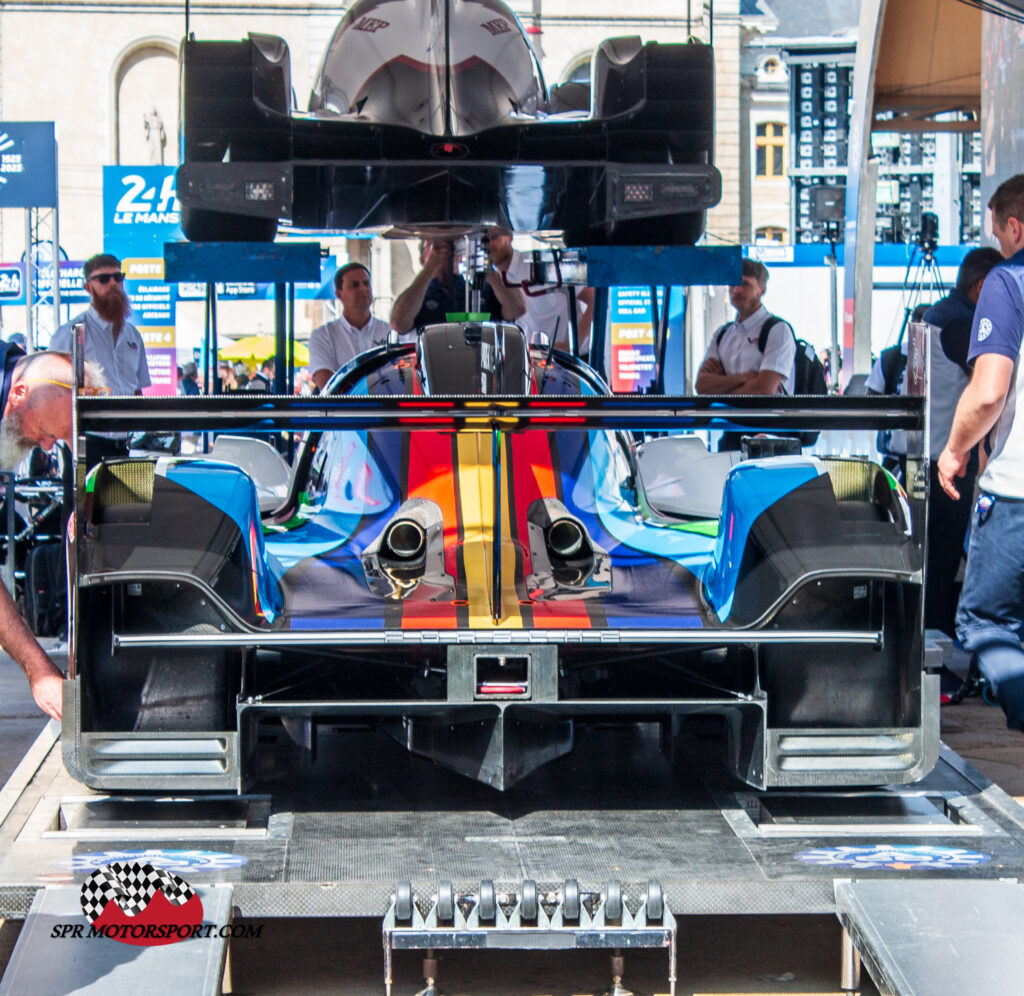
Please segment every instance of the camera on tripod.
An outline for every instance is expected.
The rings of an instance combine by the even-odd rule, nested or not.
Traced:
[[[920,228],[914,237],[914,241],[927,256],[934,253],[938,246],[939,229],[938,216],[932,212],[923,212],[921,216],[921,224]]]
[[[912,240],[916,247],[910,254],[903,282],[903,290],[905,301],[905,308],[903,320],[896,343],[901,343],[907,327],[923,293],[927,293],[926,302],[932,303],[945,293],[941,273],[935,258],[935,252],[938,247],[939,226],[937,214],[930,212],[923,212],[921,216],[921,227]],[[917,270],[912,275],[915,265]]]

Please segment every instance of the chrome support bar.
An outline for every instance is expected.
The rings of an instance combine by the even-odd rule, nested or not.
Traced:
[[[113,635],[113,648],[173,646],[178,647],[217,647],[330,646],[334,647],[430,644],[621,644],[704,644],[721,645],[850,644],[881,647],[883,643],[882,631],[801,630],[773,631],[704,629],[698,630],[654,630],[632,631],[610,630],[453,630],[414,631],[384,630],[297,630],[262,632],[198,634],[149,633]]]

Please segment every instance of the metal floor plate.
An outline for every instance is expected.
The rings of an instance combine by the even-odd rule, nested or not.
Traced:
[[[86,836],[61,831],[62,812],[73,812],[90,793],[65,773],[57,749],[51,750],[0,828],[0,915],[24,917],[36,889],[45,884],[74,885],[117,852],[147,850],[147,857],[195,885],[230,882],[242,916],[381,916],[399,879],[409,879],[422,897],[445,878],[467,891],[486,878],[513,888],[528,877],[553,888],[570,876],[589,889],[619,878],[627,896],[639,896],[649,878],[661,881],[670,907],[676,913],[829,913],[835,910],[833,881],[849,876],[889,878],[906,875],[1024,878],[1024,810],[948,750],[929,779],[904,791],[965,800],[979,828],[968,835],[952,822],[947,836],[932,818],[921,837],[864,826],[863,818],[821,833],[760,833],[743,808],[755,794],[722,776],[714,760],[720,745],[697,740],[688,745],[689,756],[672,766],[659,754],[653,729],[611,728],[585,732],[573,754],[538,771],[510,793],[501,794],[413,757],[381,735],[365,733],[321,737],[319,761],[312,766],[294,749],[268,750],[266,768],[247,805],[174,801],[167,820],[125,802],[125,823],[119,827],[117,799],[103,803]],[[210,816],[224,811],[223,828]]]

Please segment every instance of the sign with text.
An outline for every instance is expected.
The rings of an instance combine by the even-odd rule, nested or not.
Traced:
[[[0,122],[0,208],[57,207],[57,149],[53,122]]]
[[[177,372],[175,327],[176,285],[164,282],[164,266],[162,257],[126,256],[122,259],[122,268],[126,275],[125,288],[133,309],[131,319],[143,338],[152,385],[143,392],[147,395],[174,395],[177,391]]]
[[[107,166],[103,168],[104,250],[121,258],[128,256],[161,257],[161,273],[164,242],[182,240],[184,236],[180,226],[180,210],[175,191],[175,166]]]
[[[60,260],[59,265],[59,280],[61,303],[67,305],[88,305],[91,300],[85,288],[82,270],[83,261],[69,260]],[[34,289],[36,301],[49,299],[52,294],[53,271],[52,264],[41,266],[36,271]]]
[[[611,287],[609,299],[609,340],[611,351],[611,388],[618,393],[646,391],[654,382],[656,373],[655,340],[650,287]],[[658,293],[659,307],[663,306],[663,293],[660,287]]]
[[[24,270],[24,265],[20,263],[0,264],[0,305],[25,304]]]

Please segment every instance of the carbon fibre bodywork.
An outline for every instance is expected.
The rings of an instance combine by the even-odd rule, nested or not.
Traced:
[[[705,210],[720,200],[721,177],[713,165],[714,133],[713,52],[707,45],[644,45],[636,38],[608,39],[597,48],[589,82],[548,90],[520,22],[500,0],[361,0],[350,7],[328,47],[306,112],[292,108],[289,50],[283,39],[255,34],[240,42],[183,40],[180,53],[181,155],[177,187],[185,235],[196,241],[272,240],[279,221],[303,229],[467,233],[498,225],[524,232],[563,234],[568,245],[693,244],[703,232]]]
[[[914,780],[932,767],[937,751],[936,679],[922,668],[920,524],[907,496],[886,471],[868,461],[795,455],[742,461],[700,471],[720,496],[717,516],[707,515],[705,495],[687,512],[685,483],[698,442],[691,436],[649,440],[589,423],[574,412],[610,400],[595,373],[566,354],[529,350],[515,326],[465,326],[457,348],[448,325],[423,332],[417,347],[385,347],[364,355],[335,375],[332,388],[351,399],[398,406],[396,421],[360,424],[323,417],[323,429],[308,432],[296,460],[290,499],[261,520],[254,484],[237,466],[208,460],[173,458],[104,465],[93,472],[82,511],[77,616],[77,666],[66,697],[65,759],[75,776],[98,788],[241,788],[255,771],[261,725],[282,722],[294,738],[313,748],[318,724],[374,724],[417,753],[502,790],[571,748],[578,723],[657,722],[669,741],[688,716],[716,716],[728,732],[730,767],[753,786],[852,785]],[[423,374],[437,348],[462,379],[465,416],[453,421],[454,400],[428,393]],[[496,357],[508,366],[517,352],[531,391],[525,400],[492,392]],[[522,423],[515,415],[522,402],[544,398],[554,415]],[[434,404],[434,416],[402,418],[403,405]]]

